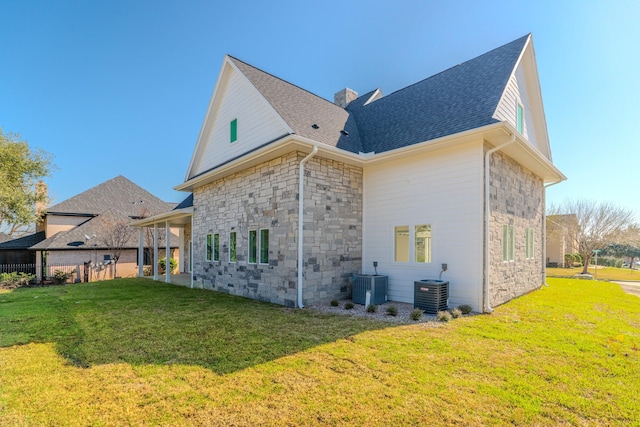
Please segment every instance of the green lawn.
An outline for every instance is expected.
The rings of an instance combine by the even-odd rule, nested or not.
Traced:
[[[603,267],[598,267],[597,272],[597,280],[622,281],[640,281],[640,270],[625,268]],[[582,272],[583,268],[579,268],[547,268],[547,277],[571,277]],[[596,272],[594,267],[589,267],[588,270],[590,274],[594,275]]]
[[[549,286],[497,308],[494,314],[468,317],[445,324],[421,324],[394,326],[365,319],[316,314],[308,310],[293,310],[207,291],[188,289],[140,279],[18,290],[0,294],[0,426],[151,425],[640,425],[640,380],[640,298],[623,293],[617,285],[599,282],[549,278]]]

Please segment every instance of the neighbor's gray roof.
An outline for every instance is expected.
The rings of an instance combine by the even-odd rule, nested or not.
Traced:
[[[355,121],[348,111],[312,93],[252,66],[236,58],[229,56],[230,60],[248,79],[264,97],[296,134],[326,144],[356,153],[362,150],[359,136]],[[315,123],[319,129],[312,128]],[[348,135],[341,133],[343,129]]]
[[[363,105],[372,95],[373,91],[359,97],[344,109],[307,91],[232,57],[230,59],[258,90],[280,115],[296,134],[352,152],[382,152],[430,140],[487,125],[498,121],[492,117],[529,35],[527,35],[475,58],[367,104]],[[341,134],[340,130],[347,130],[348,136]],[[319,128],[313,129],[312,124],[317,124]]]
[[[45,235],[44,231],[42,231],[19,238],[6,241],[0,243],[0,250],[12,250],[27,249],[45,239]]]
[[[148,217],[170,211],[177,205],[173,203],[167,203],[140,187],[123,176],[118,176],[114,178],[96,186],[49,208],[46,214],[87,215],[87,221],[70,230],[58,233],[33,245],[29,249],[38,250],[88,249],[93,249],[95,241],[90,244],[91,239],[87,239],[88,236],[100,235],[100,217],[111,217],[117,220],[131,221],[133,217],[143,216]],[[132,232],[132,236],[127,247],[132,248],[138,248],[137,233]]]
[[[100,217],[95,217],[70,230],[66,231],[60,232],[30,247],[31,250],[81,250],[108,249],[105,244],[100,238],[101,233],[105,233],[103,227],[100,221]],[[137,249],[139,244],[138,237],[138,231],[132,228],[129,238],[124,248],[129,249]],[[126,215],[111,212],[107,215],[115,220],[122,219],[129,222],[130,218]],[[171,233],[171,247],[178,247],[178,237]],[[163,237],[165,232],[162,232]]]
[[[120,175],[55,205],[48,208],[47,213],[98,215],[109,210],[113,210],[133,216],[139,216],[144,210],[145,216],[156,215],[173,209],[175,204],[164,202],[155,196],[126,178]]]

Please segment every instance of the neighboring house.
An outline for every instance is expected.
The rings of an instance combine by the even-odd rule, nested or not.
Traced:
[[[566,267],[565,262],[565,254],[573,254],[577,252],[576,241],[573,237],[578,223],[576,214],[564,214],[562,215],[548,215],[546,218],[546,230],[547,234],[546,243],[546,256],[547,266]]]
[[[115,252],[109,243],[109,236],[114,225],[169,211],[174,208],[175,204],[164,202],[123,176],[118,176],[48,208],[42,220],[37,226],[35,234],[0,244],[0,258],[6,248],[13,247],[13,257],[26,253],[30,259],[24,258],[23,262],[34,263],[42,267],[35,270],[39,278],[50,276],[56,267],[62,265],[77,266],[77,279],[88,280],[112,278],[114,270],[112,256]],[[117,277],[135,276],[138,271],[138,234],[131,229],[129,235],[122,239],[120,258],[117,263]],[[178,248],[177,237],[173,236],[171,247]],[[147,264],[152,263],[147,255]],[[84,272],[85,264],[88,268]]]
[[[35,274],[36,252],[29,250],[29,248],[45,239],[45,233],[42,231],[18,238],[12,240],[9,236],[0,243],[0,272],[5,272],[20,271],[31,274]]]
[[[552,163],[535,56],[530,34],[384,97],[379,88],[360,96],[350,89],[339,91],[333,103],[232,57],[225,57],[185,179],[176,189],[192,192],[192,201],[176,211],[133,223],[141,228],[156,225],[182,227],[192,246],[193,282],[205,288],[289,306],[325,303],[332,298],[349,298],[353,274],[374,272],[389,275],[389,300],[413,303],[414,280],[439,277],[443,262],[449,265],[442,277],[450,282],[450,305],[467,304],[482,312],[541,286],[545,279],[544,240],[545,185],[566,179]]]

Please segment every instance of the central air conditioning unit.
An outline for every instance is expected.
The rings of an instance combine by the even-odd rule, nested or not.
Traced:
[[[449,282],[447,281],[425,279],[425,280],[414,281],[414,308],[418,308],[429,314],[436,314],[440,311],[444,311],[448,309],[449,287]]]
[[[388,275],[355,275],[352,291],[352,299],[353,303],[365,305],[367,290],[371,294],[369,303],[375,305],[385,304],[387,297]]]

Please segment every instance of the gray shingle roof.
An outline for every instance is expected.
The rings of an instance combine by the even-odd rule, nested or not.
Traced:
[[[170,211],[175,207],[176,203],[167,203],[140,187],[123,176],[117,176],[49,208],[46,214],[84,215],[88,217],[87,221],[70,230],[58,233],[34,244],[29,248],[35,250],[66,249],[94,249],[93,243],[89,247],[86,236],[100,235],[100,217],[108,216],[129,221],[134,217],[144,216],[148,217]],[[138,248],[137,233],[132,232],[132,237],[127,247]]]
[[[298,135],[352,152],[382,152],[430,140],[487,125],[498,121],[492,117],[529,35],[527,35],[468,61],[364,105],[374,92],[370,92],[357,98],[344,109],[307,91],[232,57],[232,61]],[[348,136],[343,135],[340,130],[347,130]],[[313,129],[312,124],[317,124],[319,128]]]
[[[527,39],[527,35],[475,58],[379,99],[361,107],[347,108],[355,116],[365,151],[382,152],[453,134],[494,123],[493,115]]]
[[[235,58],[230,57],[231,61],[251,82],[292,129],[298,135],[352,152],[362,151],[358,130],[354,118],[344,109],[312,93],[276,77]],[[342,129],[346,131],[348,135],[341,133]],[[312,128],[315,123],[319,129]]]
[[[55,205],[47,209],[47,213],[98,215],[109,210],[115,210],[131,216],[140,215],[141,211],[145,211],[147,216],[159,214],[173,209],[176,204],[168,203],[163,201],[126,178],[120,175]]]
[[[188,196],[173,209],[175,210],[182,209],[190,207],[193,207],[193,193],[192,193]]]
[[[11,250],[26,249],[44,240],[45,239],[45,235],[44,231],[42,231],[15,239],[5,241],[0,244],[0,250]]]

